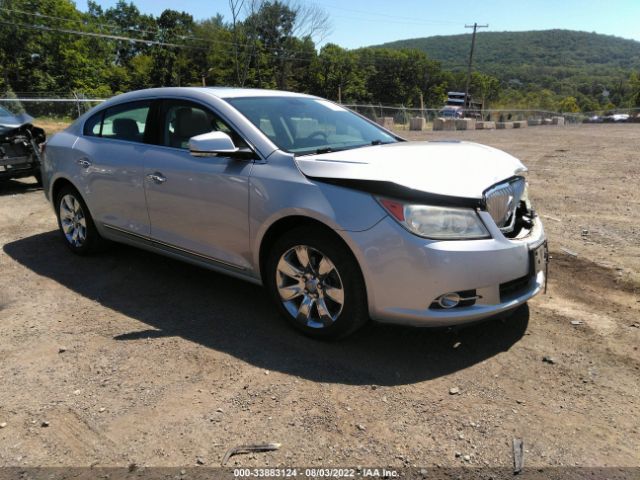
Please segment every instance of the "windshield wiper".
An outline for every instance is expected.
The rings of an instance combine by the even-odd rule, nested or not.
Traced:
[[[330,147],[322,147],[324,148],[319,148],[315,150],[315,153],[318,154],[322,154],[334,152],[339,150],[341,149],[334,149]]]
[[[296,153],[296,156],[302,156],[318,154],[322,154],[331,153],[348,150],[360,148],[370,145],[368,144],[364,144],[362,145],[355,145],[344,147],[323,147],[315,149],[314,151],[301,153],[303,152]],[[389,142],[381,142],[382,144],[387,143],[391,143]]]
[[[328,147],[324,147],[316,149],[315,154],[321,154],[334,152],[353,149],[360,148],[368,145],[366,144],[362,145],[354,145],[346,147],[336,148]],[[371,141],[370,145],[380,145],[387,144],[393,142],[385,142],[379,139],[374,139],[376,140]]]

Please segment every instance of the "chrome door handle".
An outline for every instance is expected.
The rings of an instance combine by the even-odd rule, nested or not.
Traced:
[[[156,184],[160,184],[165,183],[167,179],[160,172],[156,172],[152,174],[149,174],[146,176],[147,180],[154,182]]]
[[[93,164],[86,158],[81,158],[77,160],[76,159],[76,163],[83,168],[88,168]]]

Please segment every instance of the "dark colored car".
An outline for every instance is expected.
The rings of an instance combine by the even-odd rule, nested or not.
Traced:
[[[13,114],[0,106],[0,181],[11,179],[33,176],[41,183],[40,160],[40,149],[46,138],[44,130],[32,124],[33,118],[25,113],[19,114]]]

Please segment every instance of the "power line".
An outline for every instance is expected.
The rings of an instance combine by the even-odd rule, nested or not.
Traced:
[[[96,18],[87,14],[88,19],[76,19],[49,15],[38,12],[29,12],[22,10],[0,7],[1,10],[13,13],[41,18],[53,19],[85,25],[92,24],[101,28],[104,27],[108,27],[114,29],[123,29],[123,27],[117,24],[111,23],[90,22]],[[147,30],[130,27],[124,27],[125,30],[151,34],[155,35],[161,32],[161,29]]]
[[[193,45],[180,44],[147,39],[142,39],[134,37],[84,31],[43,25],[27,24],[18,23],[0,20],[0,24],[2,24],[18,28],[23,28],[77,35],[120,41],[125,41],[131,43],[139,43],[148,46],[161,46],[188,49],[205,50],[207,48]],[[307,55],[294,55],[286,57],[286,60],[293,60],[303,62],[311,62],[319,58],[317,54],[309,54]],[[241,44],[237,44],[233,42],[221,40],[208,39],[208,43],[215,43],[233,46],[246,46]],[[261,47],[267,50],[285,54],[292,52],[289,50],[280,50],[271,48]],[[374,58],[378,55],[370,51]],[[459,67],[462,65],[457,65],[454,67]]]
[[[342,18],[350,20],[370,22],[377,23],[381,23],[385,24],[392,23],[404,25],[413,25],[417,26],[434,25],[433,23],[429,23],[420,21],[396,20],[394,18],[384,19],[365,18],[352,16],[343,15],[339,15],[333,14],[332,17],[337,18]]]
[[[175,43],[157,40],[139,38],[130,36],[86,31],[61,27],[56,27],[38,24],[26,24],[0,20],[0,24],[21,28],[33,29],[37,30],[98,38],[109,40],[122,41],[133,43],[143,44],[147,46],[159,46],[186,49],[192,49],[204,51],[207,50],[205,47],[193,45]],[[196,40],[212,44],[246,47],[247,45],[224,40],[210,39],[183,35],[178,37],[182,40]],[[47,15],[42,14],[38,12],[28,12],[0,7],[1,10],[14,12],[32,16],[86,24],[80,20],[71,19]],[[308,54],[287,56],[284,60],[310,63],[315,60],[319,59],[318,54]],[[265,50],[282,54],[292,53],[292,51],[283,49],[270,48],[262,46]],[[373,51],[368,53],[375,58],[381,58]],[[150,31],[140,30],[129,28],[130,31],[150,32]],[[462,65],[450,65],[449,68],[457,68],[462,67]],[[99,25],[110,25],[108,24],[96,24]],[[163,32],[158,29],[158,33]]]
[[[384,13],[380,13],[372,11],[359,10],[345,7],[331,2],[320,2],[324,5],[327,5],[336,10],[361,14],[372,16],[377,16],[382,17],[382,20],[386,22],[388,19],[393,18],[400,20],[407,20],[411,23],[429,24],[436,25],[456,25],[459,23],[455,21],[437,20],[420,20],[413,17],[402,16]]]
[[[120,35],[90,32],[59,27],[55,27],[43,25],[25,24],[10,22],[3,22],[1,19],[0,22],[7,25],[72,34],[83,35],[98,38],[127,41],[133,43],[142,43],[149,46],[153,45],[166,46],[180,48],[191,48],[203,50],[205,48],[191,45],[180,44]],[[71,19],[42,14],[38,12],[29,12],[1,7],[0,10],[22,14],[26,15],[82,24],[87,26],[87,22]],[[181,40],[194,40],[206,43],[226,45],[234,47],[246,47],[247,45],[224,40],[210,39],[186,35],[176,35]],[[150,33],[154,35],[164,33],[161,28],[155,31],[143,30],[129,27],[125,29],[133,32]],[[304,57],[294,56],[287,57],[288,60],[305,60],[305,57],[311,59],[316,58],[311,55],[305,55]],[[280,53],[289,53],[289,50],[263,47],[264,50]],[[120,27],[114,24],[104,24],[98,23],[94,26],[109,26],[113,25],[120,29]]]
[[[192,48],[202,50],[206,50],[202,47],[197,47],[153,40],[142,39],[131,37],[117,35],[103,34],[99,33],[82,31],[42,25],[16,24],[17,23],[0,20],[1,24],[17,27],[28,28],[53,32],[57,32],[91,37],[125,41],[133,43],[142,43],[148,46],[163,46],[179,48]]]

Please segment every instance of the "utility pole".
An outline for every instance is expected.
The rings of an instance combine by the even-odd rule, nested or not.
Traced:
[[[472,25],[465,25],[465,28],[473,28],[472,40],[469,58],[468,67],[467,79],[466,83],[464,99],[464,109],[467,110],[467,105],[469,93],[470,84],[471,80],[472,66],[474,50],[475,46],[476,32],[478,28],[487,28],[490,26],[488,24],[482,25],[478,25],[476,22]]]

